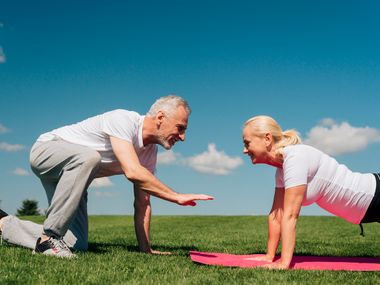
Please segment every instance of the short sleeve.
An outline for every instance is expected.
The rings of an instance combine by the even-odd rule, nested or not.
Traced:
[[[282,169],[278,168],[277,169],[275,175],[276,188],[284,188],[283,171]]]
[[[294,147],[290,149],[292,150],[287,151],[285,157],[283,165],[283,181],[285,189],[293,187],[302,185],[306,185],[308,181],[308,173],[309,165],[306,153],[305,153],[299,148]]]
[[[153,174],[157,173],[156,172],[157,154],[158,150],[156,145],[150,145],[151,149],[140,159],[140,163],[146,168]]]
[[[111,136],[116,137],[121,139],[132,143],[134,138],[138,133],[138,121],[139,117],[137,113],[125,110],[117,110],[109,112],[104,114],[103,123],[103,131],[107,134]]]

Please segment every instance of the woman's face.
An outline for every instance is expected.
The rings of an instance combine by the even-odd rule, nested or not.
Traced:
[[[267,150],[268,142],[268,137],[266,136],[260,136],[253,134],[249,127],[245,127],[243,131],[244,154],[246,154],[250,157],[253,164],[263,163],[267,163],[268,161],[268,148]]]

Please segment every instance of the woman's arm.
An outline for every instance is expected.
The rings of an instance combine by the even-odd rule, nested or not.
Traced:
[[[299,185],[301,186],[292,187],[284,191],[284,208],[282,217],[281,222],[281,232],[282,246],[281,259],[277,262],[269,265],[266,267],[272,268],[285,269],[289,268],[292,258],[295,246],[296,236],[296,225],[302,203],[306,190],[306,185]]]
[[[284,195],[284,188],[276,188],[274,197],[273,202],[272,208],[268,217],[268,234],[267,247],[267,251],[266,255],[262,256],[263,255],[252,258],[255,260],[272,262],[275,256],[281,236],[281,222],[283,213]]]
[[[279,241],[281,237],[281,222],[283,214],[284,200],[284,188],[276,188],[273,203],[272,208],[268,217],[268,235],[267,252],[266,256],[267,260],[273,261],[278,247]]]

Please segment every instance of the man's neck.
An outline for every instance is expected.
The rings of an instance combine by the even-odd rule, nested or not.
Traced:
[[[143,145],[146,146],[146,145],[156,143],[155,138],[155,130],[156,126],[155,122],[154,117],[150,117],[146,116],[144,118],[142,130],[142,135]]]

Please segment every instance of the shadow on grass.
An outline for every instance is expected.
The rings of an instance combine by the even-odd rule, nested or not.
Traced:
[[[140,253],[138,246],[134,245],[130,245],[120,242],[106,242],[102,243],[98,242],[91,242],[89,243],[88,252],[90,252],[102,254],[113,251],[113,249],[117,248],[123,250],[129,251],[130,252],[136,252]],[[180,256],[184,255],[188,255],[188,252],[192,250],[196,251],[199,249],[195,246],[172,246],[160,245],[156,245],[152,248],[160,251],[164,251],[171,252],[173,256],[174,255],[178,255]]]

